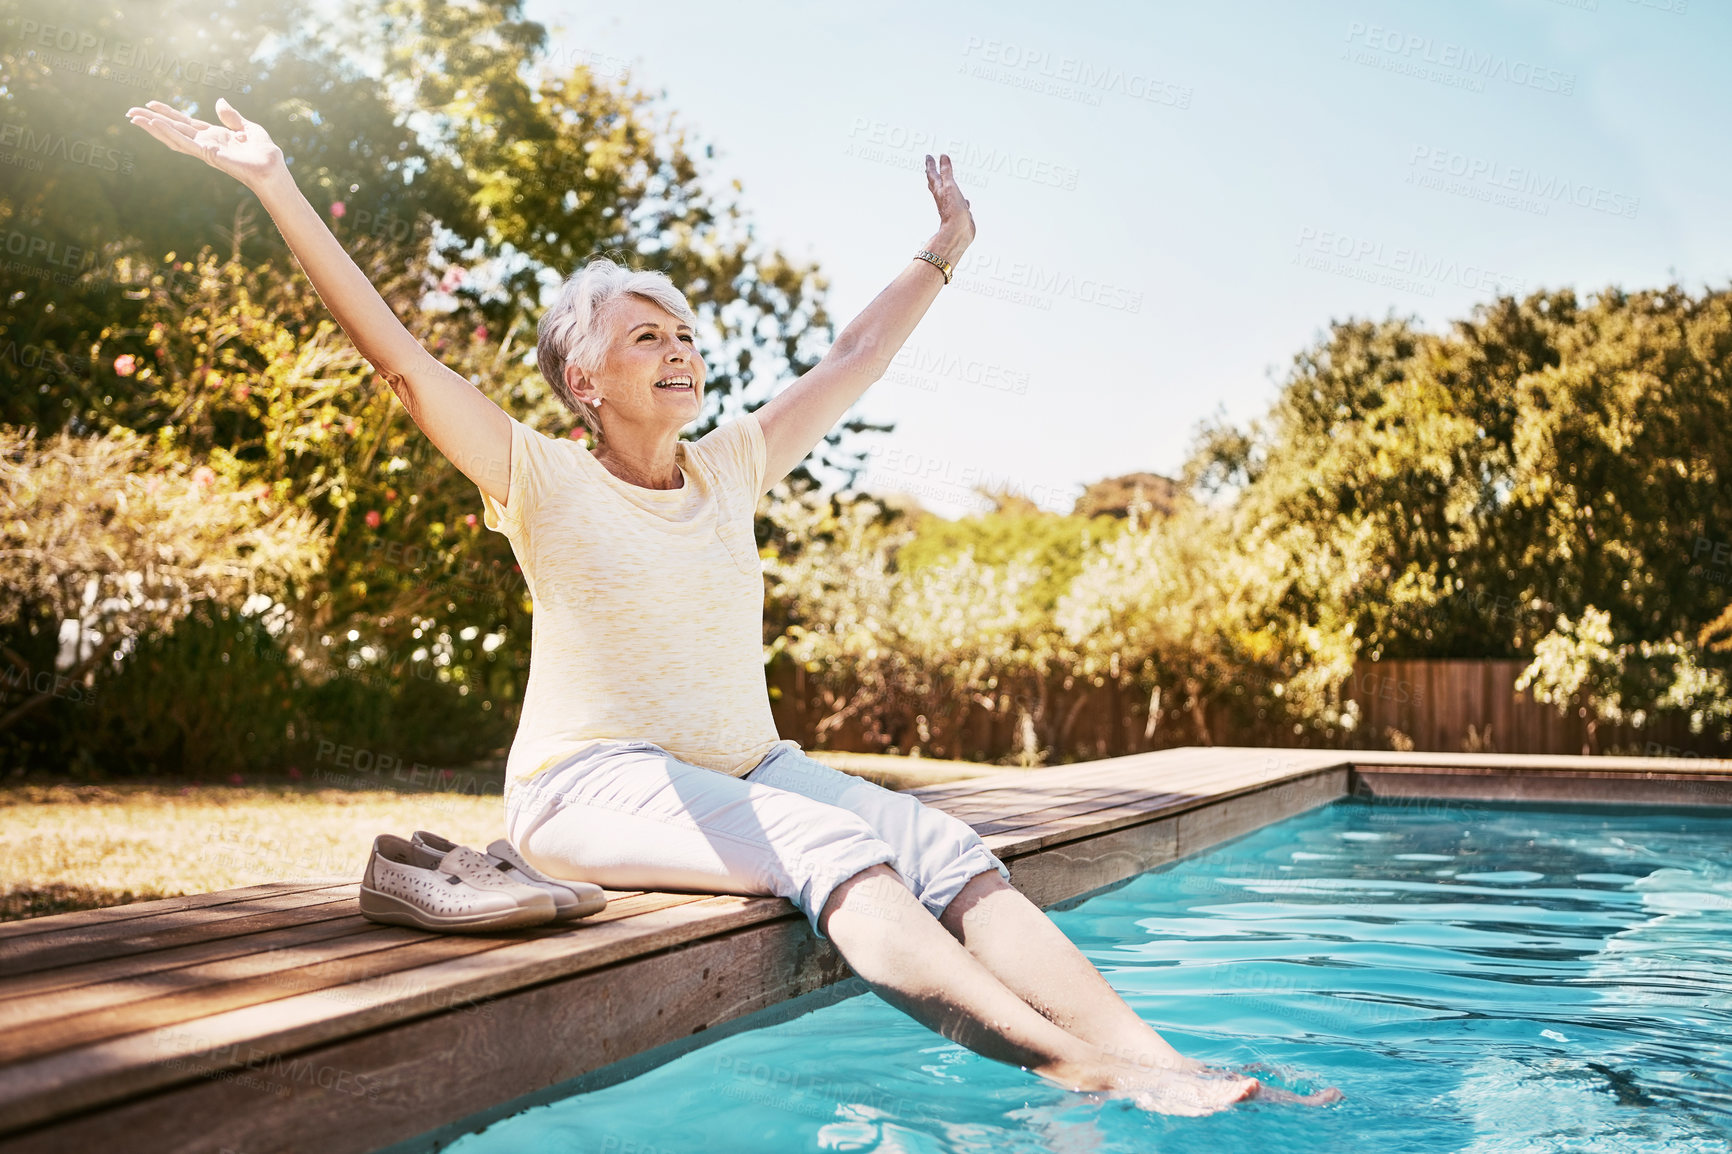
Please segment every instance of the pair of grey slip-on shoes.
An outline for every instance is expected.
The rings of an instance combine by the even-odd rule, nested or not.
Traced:
[[[484,854],[427,831],[417,831],[410,840],[386,833],[376,837],[360,886],[360,908],[363,916],[376,922],[450,932],[475,932],[517,928],[584,917],[606,908],[606,896],[597,884],[551,878],[531,867],[505,838],[493,842]]]

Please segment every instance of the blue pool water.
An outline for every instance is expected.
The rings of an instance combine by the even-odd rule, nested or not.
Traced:
[[[1246,1104],[1207,1118],[1158,1117],[1119,1100],[1099,1104],[947,1042],[869,993],[715,1042],[626,1082],[525,1111],[453,1144],[456,1154],[508,1151],[638,1154],[807,1151],[946,1152],[1324,1152],[1328,1153],[1732,1151],[1732,816],[1502,808],[1432,802],[1403,807],[1339,802],[1150,873],[1052,916],[1136,1010],[1184,1053],[1227,1065],[1261,1064],[1267,1081],[1300,1090],[1337,1085],[1347,1099],[1327,1108]]]

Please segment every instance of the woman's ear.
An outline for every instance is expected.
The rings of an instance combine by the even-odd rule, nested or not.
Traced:
[[[585,375],[579,366],[575,364],[567,364],[564,369],[566,383],[573,396],[584,403],[591,404],[599,403],[599,398],[591,395],[593,388]]]

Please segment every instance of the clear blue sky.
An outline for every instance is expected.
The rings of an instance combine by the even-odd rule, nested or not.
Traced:
[[[894,276],[937,223],[920,169],[924,151],[952,151],[979,230],[963,269],[920,324],[902,360],[857,411],[898,425],[880,439],[866,488],[906,488],[947,516],[974,510],[970,482],[1001,483],[1061,512],[1088,481],[1129,471],[1176,471],[1199,421],[1220,410],[1240,421],[1264,412],[1288,363],[1334,318],[1410,314],[1436,329],[1501,289],[1726,285],[1732,264],[1731,7],[1722,0],[1210,1],[812,4],[781,0],[727,3],[530,0],[527,14],[549,26],[560,59],[583,59],[657,94],[698,142],[715,145],[715,181],[739,180],[759,238],[824,266],[839,330]]]

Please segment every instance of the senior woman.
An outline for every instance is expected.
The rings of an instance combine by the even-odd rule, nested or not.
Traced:
[[[507,837],[544,874],[616,888],[783,895],[876,993],[947,1038],[1072,1090],[1127,1097],[1158,1111],[1200,1115],[1265,1091],[1258,1082],[1183,1058],[1124,1002],[1048,917],[1008,884],[1008,871],[967,824],[910,797],[824,767],[775,732],[761,665],[762,575],[751,520],[759,497],[797,465],[888,367],[974,237],[974,224],[947,157],[926,158],[926,180],[940,215],[939,229],[837,340],[822,362],[765,404],[688,443],[678,433],[700,417],[706,374],[688,301],[665,276],[595,260],[567,280],[539,326],[538,361],[553,390],[598,439],[595,451],[530,430],[437,360],[404,328],[298,190],[269,134],[219,98],[215,125],[154,101],[127,116],[164,143],[237,178],[260,198],[331,312],[435,446],[480,488],[488,528],[508,535],[535,601],[530,670],[523,711],[508,763]]]

